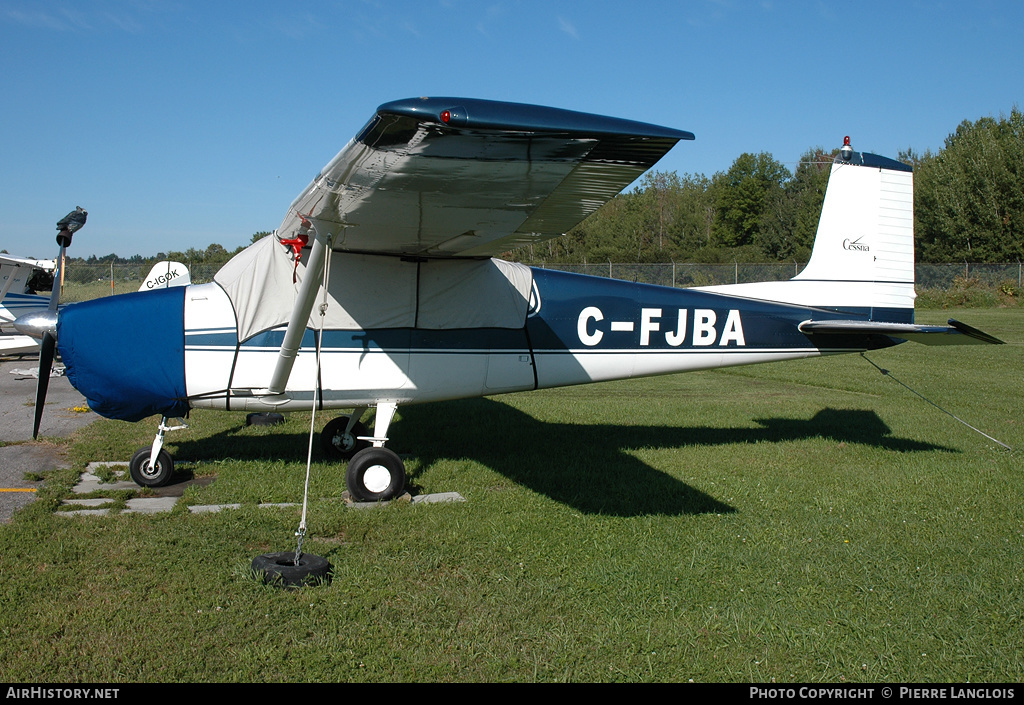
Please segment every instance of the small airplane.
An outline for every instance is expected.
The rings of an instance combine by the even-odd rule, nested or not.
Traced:
[[[39,346],[39,341],[32,337],[18,333],[11,326],[16,319],[24,315],[47,309],[50,296],[37,295],[36,290],[50,290],[52,286],[52,273],[55,267],[54,260],[39,260],[0,253],[0,354],[20,354],[35,353]]]
[[[72,304],[23,328],[44,338],[40,366],[49,366],[56,340],[70,380],[100,415],[132,422],[159,414],[157,437],[131,459],[131,475],[140,485],[157,486],[169,482],[174,462],[163,447],[168,421],[196,408],[262,412],[353,408],[325,425],[320,441],[327,455],[348,460],[345,483],[355,500],[387,500],[404,492],[405,470],[401,457],[385,446],[390,422],[401,405],[885,348],[908,340],[929,344],[996,343],[1000,340],[955,321],[942,326],[914,324],[913,180],[911,167],[885,157],[853,151],[848,138],[833,166],[808,267],[790,281],[679,289],[538,269],[494,258],[500,252],[562,235],[635,180],[680,141],[694,139],[690,132],[626,120],[538,106],[458,98],[417,98],[386,103],[293,202],[275,235],[261,239],[225,264],[214,282]],[[371,406],[377,410],[372,434],[360,420]],[[40,375],[35,429],[46,394]],[[71,241],[66,226],[58,237],[63,249]]]

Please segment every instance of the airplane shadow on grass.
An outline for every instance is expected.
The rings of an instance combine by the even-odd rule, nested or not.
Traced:
[[[468,459],[482,464],[518,484],[585,513],[619,516],[731,513],[736,509],[644,462],[628,452],[634,450],[718,446],[824,438],[839,442],[866,445],[898,452],[938,451],[955,452],[950,448],[892,436],[889,428],[874,411],[823,409],[809,419],[775,418],[755,419],[759,428],[722,428],[650,426],[542,422],[498,400],[483,398],[400,407],[400,414],[389,430],[389,449],[416,457],[421,473],[437,461]],[[308,436],[294,433],[245,438],[229,431],[178,445],[175,455],[185,461],[213,458],[270,459],[305,462]],[[409,477],[410,486],[415,486],[415,475]]]
[[[477,461],[521,485],[584,512],[617,516],[728,513],[736,509],[640,460],[627,451],[645,449],[681,448],[690,446],[729,445],[822,438],[898,451],[951,450],[927,443],[891,437],[889,428],[873,411],[822,409],[811,420],[778,418],[756,419],[762,428],[692,428],[541,422],[506,404],[490,399],[474,399],[403,408],[401,420],[392,425],[393,449],[411,451],[426,469],[436,460],[466,458]]]

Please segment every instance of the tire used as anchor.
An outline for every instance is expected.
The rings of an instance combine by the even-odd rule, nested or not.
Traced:
[[[312,554],[301,554],[297,564],[295,560],[297,554],[293,551],[259,555],[253,559],[251,566],[253,573],[265,583],[281,587],[297,587],[330,581],[332,567],[326,558]]]

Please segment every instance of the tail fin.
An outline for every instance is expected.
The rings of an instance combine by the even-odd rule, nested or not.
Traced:
[[[189,269],[180,263],[169,261],[160,261],[154,265],[150,272],[140,287],[139,291],[147,291],[155,289],[161,289],[179,286],[185,286],[191,283]]]
[[[790,281],[705,287],[701,290],[772,301],[830,309],[877,321],[910,323],[914,320],[914,289],[913,175],[911,166],[878,155],[853,152],[847,143],[832,167],[810,260],[806,268]]]
[[[793,280],[807,282],[844,282],[852,298],[832,301],[829,306],[872,306],[871,320],[893,320],[891,309],[912,310],[914,299],[914,251],[913,174],[910,166],[878,155],[848,151],[846,157],[840,157],[833,163],[811,258],[806,268]]]

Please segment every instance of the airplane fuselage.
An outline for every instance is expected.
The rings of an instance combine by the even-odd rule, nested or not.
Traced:
[[[296,410],[318,408],[349,408],[373,405],[385,399],[400,405],[799,358],[889,346],[896,341],[885,336],[830,339],[828,348],[815,344],[796,327],[805,320],[869,315],[867,311],[832,311],[689,289],[677,289],[534,268],[529,308],[522,326],[434,329],[411,326],[359,329],[325,329],[320,336],[320,365],[316,353],[318,332],[308,327],[284,395],[268,394],[266,384],[277,358],[285,328],[280,325],[239,341],[235,310],[221,286],[216,282],[68,306],[61,319],[82,330],[106,325],[109,335],[115,335],[107,306],[118,303],[118,316],[146,323],[121,347],[108,337],[100,349],[82,345],[61,331],[60,346],[72,380],[99,413],[133,421],[171,408],[182,413],[189,407],[249,411]],[[110,349],[132,350],[136,359],[110,358]],[[95,370],[106,365],[109,371],[90,377],[77,375],[78,368]],[[112,378],[122,380],[124,392],[109,383]]]

